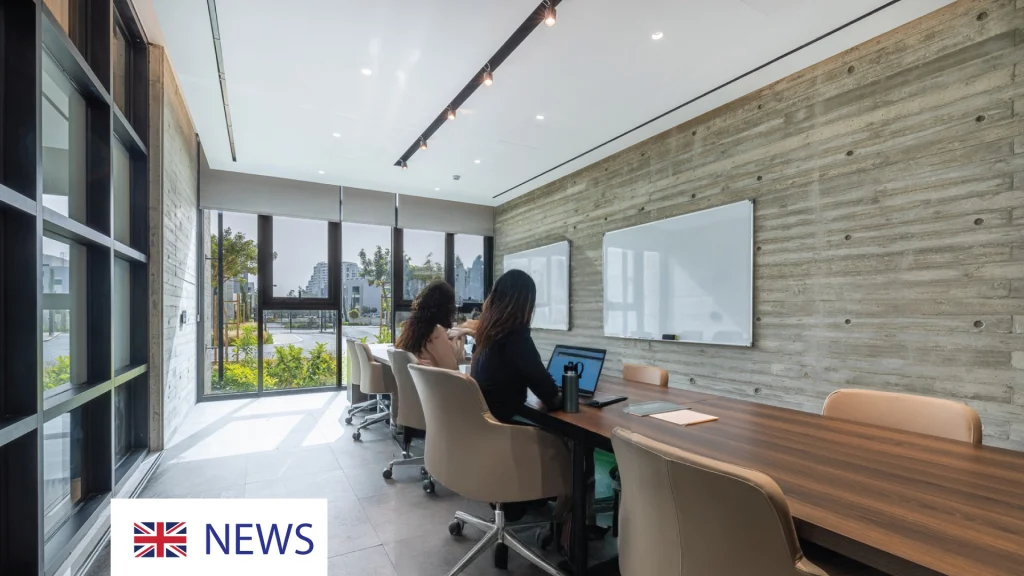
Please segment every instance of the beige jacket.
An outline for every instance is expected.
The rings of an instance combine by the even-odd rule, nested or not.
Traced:
[[[447,332],[442,326],[437,325],[424,346],[417,356],[420,364],[450,370],[458,370],[459,365],[464,356],[465,337],[461,336],[450,340]]]

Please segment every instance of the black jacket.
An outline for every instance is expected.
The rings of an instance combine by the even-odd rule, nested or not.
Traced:
[[[514,330],[495,342],[475,359],[472,366],[471,375],[478,383],[492,415],[499,420],[506,422],[510,421],[527,399],[527,389],[531,390],[549,409],[560,409],[560,392],[548,371],[530,335],[530,327],[523,327]]]

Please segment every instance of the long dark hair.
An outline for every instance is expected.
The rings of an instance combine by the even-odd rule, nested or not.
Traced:
[[[447,330],[451,328],[456,311],[455,294],[453,288],[443,280],[434,280],[416,298],[412,304],[411,315],[402,325],[402,331],[396,343],[397,348],[416,354],[422,351],[436,326],[440,325]]]
[[[475,335],[474,359],[490,346],[513,330],[531,324],[536,298],[536,286],[532,278],[526,273],[520,270],[510,270],[498,278],[484,304]]]

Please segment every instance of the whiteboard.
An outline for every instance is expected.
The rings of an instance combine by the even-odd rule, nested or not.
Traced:
[[[568,240],[521,252],[504,255],[503,270],[519,269],[528,273],[537,285],[537,295],[534,316],[531,324],[533,328],[560,330],[569,330],[569,268],[570,248]]]
[[[752,347],[753,283],[753,200],[740,202],[607,233],[603,237],[604,332],[606,336],[645,339],[662,339],[663,335],[673,335],[676,341]]]

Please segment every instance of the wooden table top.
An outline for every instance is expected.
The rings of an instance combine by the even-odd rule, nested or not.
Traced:
[[[784,491],[802,536],[896,574],[1024,575],[1024,453],[823,417],[819,415],[701,393],[627,382],[614,377],[602,377],[599,392],[629,396],[628,401],[599,409],[581,406],[578,414],[555,412],[538,419],[554,418],[605,439],[619,426],[687,451],[764,472],[773,478]],[[622,411],[628,404],[653,400],[672,401],[718,417],[718,421],[685,427],[650,418],[633,416]],[[525,415],[540,416],[535,398]]]

